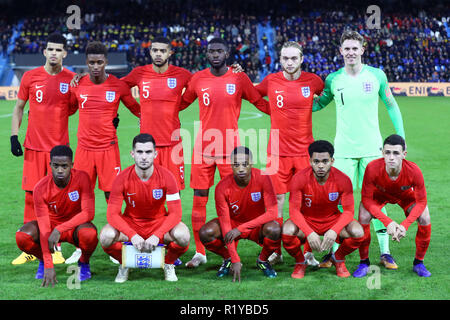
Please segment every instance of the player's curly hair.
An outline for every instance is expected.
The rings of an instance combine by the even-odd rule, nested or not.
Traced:
[[[98,41],[89,42],[86,48],[86,55],[91,54],[102,54],[106,57],[107,57],[108,51],[105,45],[102,43]]]
[[[332,144],[328,141],[324,140],[317,140],[315,141],[309,145],[308,150],[309,155],[311,158],[314,152],[319,153],[328,152],[331,158],[333,157],[334,153],[334,148]]]
[[[69,146],[65,145],[58,145],[54,147],[53,147],[50,152],[50,161],[53,157],[58,156],[64,156],[68,157],[72,162],[73,158],[73,152],[71,148]]]

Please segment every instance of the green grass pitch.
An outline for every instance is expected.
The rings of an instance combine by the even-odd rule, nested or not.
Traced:
[[[41,281],[33,279],[38,264],[36,261],[17,266],[11,265],[11,261],[20,253],[15,242],[15,232],[23,223],[24,193],[21,189],[21,180],[23,157],[17,158],[11,154],[9,141],[12,109],[15,101],[0,101],[1,159],[2,169],[0,173],[1,188],[0,237],[0,300],[26,299],[91,300],[129,299],[198,300],[208,299],[219,300],[287,300],[320,299],[371,300],[448,299],[450,295],[450,278],[448,272],[449,215],[450,176],[447,165],[450,161],[448,130],[450,119],[448,98],[442,97],[397,97],[404,121],[408,146],[408,159],[417,163],[423,171],[428,193],[428,202],[432,223],[431,243],[424,261],[433,275],[429,278],[419,278],[412,270],[415,247],[414,239],[418,224],[413,224],[401,243],[391,243],[390,248],[399,265],[398,271],[390,271],[380,268],[379,288],[369,289],[375,282],[366,283],[368,278],[356,279],[352,277],[345,279],[337,278],[334,268],[315,271],[308,268],[304,279],[295,280],[290,277],[294,261],[283,249],[285,263],[277,266],[278,278],[268,279],[254,266],[260,247],[249,241],[241,241],[238,248],[243,264],[241,284],[232,283],[232,276],[216,280],[216,272],[222,259],[208,252],[208,263],[194,270],[188,270],[184,266],[177,267],[178,283],[165,282],[162,269],[142,270],[131,270],[129,280],[123,284],[113,283],[117,269],[99,245],[91,258],[92,279],[82,283],[79,289],[71,288],[67,283],[73,273],[68,273],[68,265],[55,265],[59,283],[52,289],[39,288]],[[119,112],[121,121],[118,130],[119,143],[123,169],[133,163],[129,153],[132,138],[138,133],[137,119],[121,105]],[[335,125],[335,108],[332,104],[325,109],[313,115],[314,138],[334,141]],[[239,125],[241,129],[270,130],[270,119],[248,103],[244,101]],[[185,167],[187,188],[182,192],[183,221],[190,227],[193,191],[189,188],[190,164]],[[198,107],[196,103],[181,113],[182,128],[193,137],[194,120],[198,120]],[[106,205],[103,193],[96,188],[96,214],[94,223],[99,230],[106,224]],[[379,118],[383,138],[395,131],[384,106],[380,103]],[[70,142],[75,151],[77,141],[76,132],[78,118],[77,114],[70,118]],[[379,251],[376,236],[372,236],[370,258],[374,265],[378,263]],[[266,143],[252,152],[257,153],[257,167],[264,167]],[[359,261],[358,251],[347,257],[347,266],[350,272],[354,271]],[[390,216],[400,222],[403,218],[403,214],[399,207],[388,205],[387,209]],[[212,187],[207,208],[207,221],[215,217],[214,202]],[[190,146],[194,143],[186,136],[184,140],[186,162],[190,159]],[[194,252],[193,237],[188,253],[181,257],[184,263],[191,258]],[[74,249],[70,244],[62,244],[64,257],[70,256]],[[25,115],[18,139],[23,142],[26,130],[27,120]],[[287,200],[283,218],[288,219]],[[359,205],[359,190],[355,195],[356,205]],[[262,133],[261,138],[267,137],[264,131],[256,131]],[[315,253],[319,260],[324,253]]]

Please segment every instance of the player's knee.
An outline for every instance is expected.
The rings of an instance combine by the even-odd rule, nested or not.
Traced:
[[[32,237],[33,241],[38,242],[39,240],[39,230],[38,226],[37,221],[30,221],[22,226],[17,232],[21,232],[28,235]]]
[[[430,214],[429,212],[428,207],[427,205],[424,211],[419,217],[417,220],[419,225],[429,225],[431,222]]]
[[[351,237],[355,238],[359,238],[364,236],[364,230],[361,225],[361,224],[356,222],[356,223],[353,224],[351,230]]]
[[[91,227],[83,227],[85,228],[80,228],[78,232],[78,236],[80,243],[91,243],[98,242],[97,231],[95,228]]]
[[[282,228],[282,233],[283,235],[287,235],[291,236],[296,234],[297,229],[295,225],[293,224],[291,220],[287,220],[283,225]]]
[[[113,228],[109,225],[107,225],[101,230],[100,234],[99,239],[100,237],[100,243],[102,247],[108,247],[112,245],[114,241],[118,234],[118,231]]]
[[[279,223],[272,221],[273,222],[266,223],[264,226],[264,236],[267,237],[272,240],[278,240],[281,236],[281,228],[279,224]]]
[[[185,247],[189,245],[190,239],[190,234],[188,228],[184,224],[182,225],[178,225],[174,231],[173,234],[174,241],[180,246]]]
[[[199,237],[201,241],[204,244],[213,241],[214,239],[215,230],[214,229],[211,225],[207,224],[206,224],[202,226],[199,231]]]
[[[364,224],[368,224],[372,218],[372,216],[369,211],[365,208],[362,202],[361,201],[359,208],[359,215],[358,213],[359,218],[359,222]]]

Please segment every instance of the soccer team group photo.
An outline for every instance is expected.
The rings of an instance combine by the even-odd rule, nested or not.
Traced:
[[[384,1],[377,5],[349,1],[346,5],[327,4],[320,8],[311,1],[282,1],[279,5],[265,1],[129,1],[60,2],[46,7],[42,0],[34,10],[5,1],[2,17],[0,119],[5,135],[3,148],[2,200],[6,205],[2,223],[2,299],[134,299],[181,300],[416,299],[449,299],[450,288],[445,273],[448,232],[448,139],[449,51],[450,7],[440,1],[429,7],[419,0],[412,9],[406,0]]]

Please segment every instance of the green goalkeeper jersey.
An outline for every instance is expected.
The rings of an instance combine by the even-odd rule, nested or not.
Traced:
[[[335,151],[335,157],[344,158],[357,158],[375,156],[381,156],[382,140],[379,127],[378,114],[378,96],[382,100],[394,125],[397,134],[405,138],[402,117],[398,106],[390,90],[385,73],[380,69],[363,64],[361,71],[357,76],[350,76],[346,72],[344,67],[328,75],[325,82],[325,87],[319,99],[314,102],[313,111],[318,111],[330,103],[333,97],[336,105],[336,134],[334,143]]]

